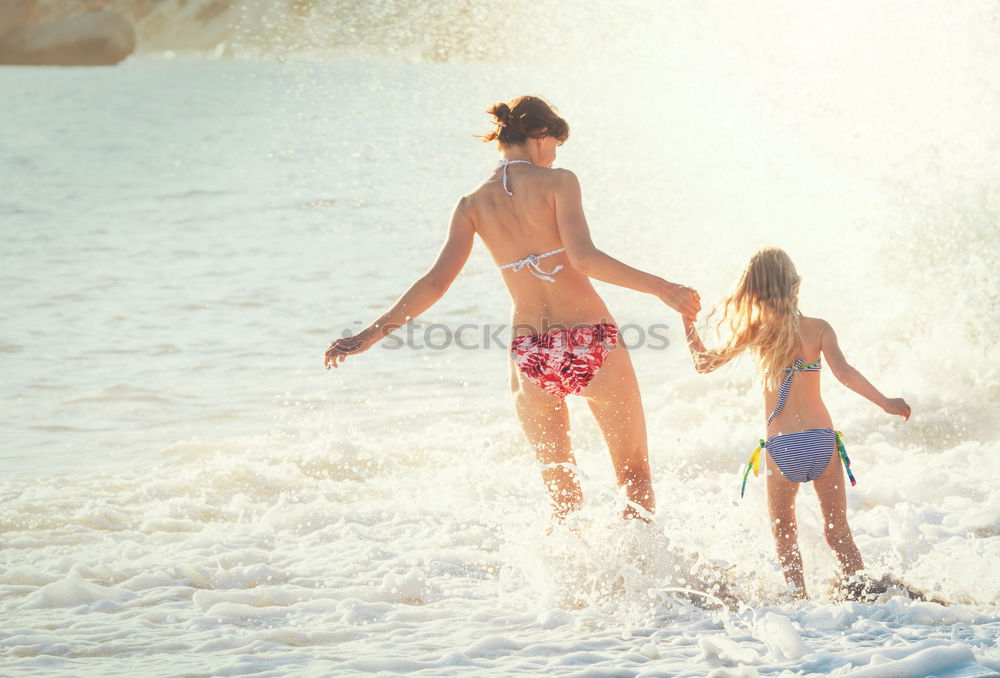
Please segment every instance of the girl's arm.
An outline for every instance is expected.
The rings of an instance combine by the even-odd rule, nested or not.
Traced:
[[[603,252],[594,245],[583,209],[580,185],[576,176],[568,170],[556,170],[558,176],[555,194],[555,207],[558,230],[571,264],[585,275],[612,284],[655,295],[672,308],[686,317],[694,318],[700,309],[700,298],[695,290],[666,280],[627,265]]]
[[[821,340],[821,349],[824,359],[834,375],[840,382],[850,389],[874,403],[889,414],[901,416],[907,421],[911,412],[910,406],[901,398],[889,398],[884,395],[873,385],[855,368],[848,363],[840,347],[834,330],[827,322],[822,321]]]
[[[707,350],[698,333],[693,320],[685,316],[683,320],[687,342],[696,372],[703,374],[710,373],[728,362],[731,358],[725,358],[712,351]]]
[[[453,213],[447,238],[433,266],[420,278],[396,301],[394,305],[366,328],[357,334],[334,341],[326,353],[324,363],[327,368],[336,367],[349,355],[366,351],[387,335],[427,310],[442,297],[463,267],[469,257],[474,241],[475,229],[467,210],[466,197],[458,203]]]

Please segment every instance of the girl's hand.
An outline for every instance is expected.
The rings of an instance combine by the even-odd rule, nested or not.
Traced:
[[[701,374],[710,373],[728,362],[732,358],[721,356],[718,352],[707,350],[698,333],[695,323],[696,317],[683,315],[683,322],[687,344],[690,352],[695,370]]]
[[[882,409],[888,414],[902,416],[904,420],[908,420],[911,413],[911,409],[904,399],[900,398],[889,398],[886,402]]]
[[[686,319],[693,321],[696,317],[701,308],[700,301],[700,297],[696,290],[686,286],[673,283],[667,282],[663,291],[658,297],[669,306],[680,313]]]
[[[326,369],[335,368],[348,357],[347,356],[364,352],[374,345],[374,333],[367,329],[353,336],[345,337],[332,342],[325,354],[324,363]]]

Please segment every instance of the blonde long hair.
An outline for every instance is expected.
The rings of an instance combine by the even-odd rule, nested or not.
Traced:
[[[758,371],[767,389],[776,389],[783,375],[784,368],[791,366],[800,355],[801,347],[798,312],[798,286],[801,279],[787,253],[778,248],[765,248],[755,253],[746,266],[733,293],[719,304],[709,317],[721,309],[721,316],[716,324],[716,331],[721,337],[725,328],[726,340],[715,353],[726,359],[734,358],[745,350],[750,350],[757,360]]]

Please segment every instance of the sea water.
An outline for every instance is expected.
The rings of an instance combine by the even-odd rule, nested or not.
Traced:
[[[0,374],[0,675],[336,675],[755,676],[759,675],[984,676],[1000,672],[1000,417],[999,319],[1000,34],[989,2],[918,14],[895,6],[814,11],[757,6],[742,17],[713,5],[675,4],[636,30],[636,45],[616,32],[603,50],[579,44],[545,61],[351,53],[229,60],[145,52],[113,69],[0,69]],[[569,528],[550,528],[545,490],[512,410],[505,342],[510,300],[481,244],[449,292],[402,337],[324,372],[322,355],[330,340],[370,322],[428,268],[442,242],[453,203],[492,171],[496,152],[472,136],[489,130],[486,107],[526,91],[547,96],[570,122],[572,133],[556,164],[577,172],[595,243],[623,261],[699,289],[707,308],[727,290],[754,248],[775,244],[790,252],[802,276],[801,310],[831,322],[850,361],[888,395],[905,397],[914,409],[909,423],[891,418],[823,373],[825,396],[860,483],[848,491],[848,516],[871,571],[892,574],[938,603],[886,596],[873,605],[833,602],[828,583],[836,572],[811,487],[799,494],[800,539],[812,601],[789,603],[774,556],[761,477],[739,500],[739,470],[763,429],[761,400],[749,360],[706,377],[692,371],[676,314],[653,298],[598,283],[630,346],[643,396],[658,509],[654,526],[623,523],[607,450],[582,401],[570,399],[573,439],[587,503]],[[719,577],[736,599],[728,611],[699,594]]]

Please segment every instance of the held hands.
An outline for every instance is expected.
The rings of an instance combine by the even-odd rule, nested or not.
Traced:
[[[697,291],[687,286],[674,283],[666,282],[664,290],[660,293],[659,298],[672,308],[680,313],[685,321],[689,321],[693,322],[701,308],[700,297]]]
[[[902,416],[905,421],[909,419],[911,412],[911,408],[903,398],[889,398],[883,406],[883,410],[888,414]]]
[[[325,354],[324,363],[326,369],[335,368],[345,360],[347,356],[364,352],[373,346],[376,341],[375,333],[368,328],[355,335],[342,338],[332,342]]]

